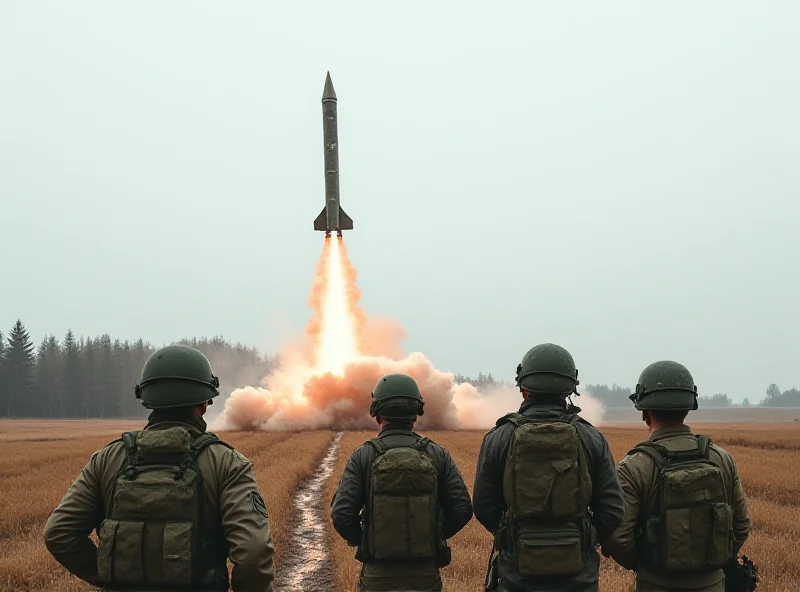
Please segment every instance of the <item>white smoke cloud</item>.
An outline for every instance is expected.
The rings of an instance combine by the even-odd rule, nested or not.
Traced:
[[[418,429],[490,429],[499,417],[518,409],[522,400],[520,392],[514,388],[498,388],[482,393],[469,383],[456,383],[453,373],[440,371],[419,351],[397,360],[381,355],[363,356],[346,365],[343,375],[317,374],[292,349],[280,369],[264,379],[262,387],[247,387],[235,390],[226,402],[224,409],[212,429],[231,430],[297,431],[319,429],[369,429],[375,427],[375,419],[369,415],[372,389],[381,377],[390,373],[404,373],[414,378],[420,386],[425,402],[424,414],[417,422]],[[581,416],[594,424],[602,422],[604,409],[601,403],[584,393],[574,401],[582,408]],[[402,333],[395,327],[387,333],[393,340]],[[373,341],[373,350],[385,344]]]

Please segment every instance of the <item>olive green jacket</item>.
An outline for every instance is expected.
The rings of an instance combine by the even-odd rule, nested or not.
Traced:
[[[252,463],[240,453],[225,446],[208,446],[198,457],[198,466],[203,478],[204,500],[204,516],[210,530],[222,531],[229,547],[229,559],[233,566],[231,572],[231,587],[234,592],[271,592],[273,588],[274,570],[273,559],[274,549],[268,516],[261,505],[260,510],[256,508],[254,492],[262,499],[256,481]],[[89,536],[92,531],[99,528],[112,495],[118,471],[125,462],[125,451],[122,441],[115,441],[92,454],[87,464],[47,521],[44,534],[47,548],[57,561],[73,574],[91,584],[99,586],[96,557],[97,549]],[[163,429],[180,425],[196,437],[205,430],[205,422],[199,417],[193,424],[171,421],[151,421],[145,429]]]
[[[622,459],[618,467],[618,474],[625,501],[625,512],[622,522],[608,541],[603,544],[603,555],[610,556],[626,569],[637,570],[637,581],[668,589],[696,589],[714,585],[724,580],[723,570],[718,570],[705,574],[668,578],[637,569],[636,539],[641,519],[646,514],[655,510],[658,500],[655,463],[646,453],[637,452]],[[734,555],[738,552],[748,537],[752,526],[748,511],[747,501],[739,478],[734,460],[729,453],[712,443],[709,458],[721,467],[733,513]],[[697,440],[688,425],[663,427],[651,433],[649,440],[660,444],[672,451],[691,450],[697,448]]]

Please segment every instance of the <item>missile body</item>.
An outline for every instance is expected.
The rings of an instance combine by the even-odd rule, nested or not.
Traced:
[[[314,222],[314,231],[325,231],[327,239],[334,230],[340,238],[343,230],[353,230],[353,221],[342,209],[340,203],[339,178],[338,133],[337,99],[329,72],[327,73],[322,99],[325,182],[325,206]]]

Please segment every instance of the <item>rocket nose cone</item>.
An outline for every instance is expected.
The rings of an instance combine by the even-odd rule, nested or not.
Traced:
[[[330,73],[328,71],[326,78],[325,84],[322,97],[323,100],[335,100],[337,99],[336,95],[331,78]]]

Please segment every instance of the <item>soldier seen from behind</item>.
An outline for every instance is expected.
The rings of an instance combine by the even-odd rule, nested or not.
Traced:
[[[683,365],[672,361],[659,361],[643,369],[631,398],[651,432],[648,440],[639,444],[620,461],[618,472],[626,503],[625,515],[621,525],[603,548],[603,553],[637,574],[636,591],[653,592],[678,590],[703,592],[744,591],[754,589],[756,576],[751,578],[747,567],[739,565],[736,558],[751,529],[747,503],[734,461],[729,453],[712,443],[707,436],[695,435],[684,421],[690,411],[698,408],[697,391],[692,375]]]
[[[171,590],[261,592],[273,590],[273,546],[267,509],[258,488],[251,461],[207,431],[203,415],[218,391],[219,382],[205,356],[193,348],[175,345],[156,350],[146,361],[135,393],[145,407],[153,409],[143,430],[128,432],[93,455],[47,521],[44,534],[48,551],[70,572],[89,583],[110,590]],[[88,535],[97,530],[99,549]],[[233,566],[229,577],[227,563],[229,558]]]
[[[577,414],[581,410],[567,401],[571,394],[577,394],[578,372],[571,354],[559,345],[544,343],[529,349],[518,368],[516,382],[524,398],[519,411],[502,417],[484,438],[477,463],[473,497],[476,518],[494,537],[494,546],[487,575],[486,590],[502,592],[598,591],[599,559],[596,544],[604,542],[621,522],[624,506],[615,463],[606,440],[600,432]]]
[[[359,592],[403,591],[412,592],[441,592],[442,585],[439,569],[450,564],[450,551],[446,541],[462,529],[472,517],[472,506],[468,490],[460,472],[446,449],[412,431],[417,417],[423,415],[424,402],[417,384],[411,377],[403,374],[389,374],[381,379],[375,387],[370,412],[380,426],[380,434],[355,450],[350,456],[331,503],[331,513],[334,529],[352,546],[357,546],[356,558],[363,563],[359,581]]]

